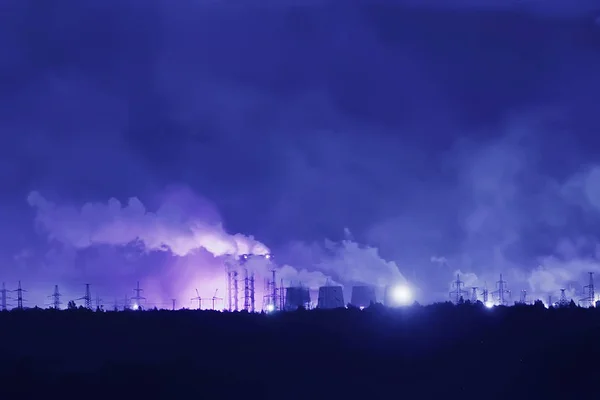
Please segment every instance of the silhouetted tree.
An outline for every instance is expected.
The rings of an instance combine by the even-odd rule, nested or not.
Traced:
[[[569,308],[576,308],[578,307],[576,303],[575,303],[573,299],[572,298],[569,304]]]
[[[533,306],[538,309],[544,309],[545,307],[544,303],[540,300],[539,299],[534,302]]]
[[[74,310],[77,309],[76,303],[72,300],[68,302],[68,306],[66,307],[70,310]]]

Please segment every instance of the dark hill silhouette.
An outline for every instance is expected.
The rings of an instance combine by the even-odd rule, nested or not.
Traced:
[[[312,398],[364,398],[457,399],[475,395],[487,399],[509,397],[513,399],[554,398],[575,398],[582,395],[595,395],[588,386],[600,370],[593,358],[587,362],[600,348],[600,310],[576,308],[546,309],[541,305],[487,308],[466,302],[457,306],[448,303],[392,309],[375,304],[366,309],[306,310],[276,314],[225,313],[206,311],[157,311],[95,312],[79,309],[61,311],[34,309],[0,313],[0,354],[3,360],[0,378],[4,393],[10,397],[19,393],[22,398],[59,395],[64,398],[75,396],[109,399],[135,395],[145,399],[177,399],[186,397],[231,399],[243,396],[263,399]]]

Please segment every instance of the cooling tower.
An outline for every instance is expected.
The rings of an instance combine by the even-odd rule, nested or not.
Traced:
[[[329,309],[345,307],[343,295],[343,291],[341,286],[325,286],[319,288],[318,301],[318,308]]]
[[[376,299],[375,288],[370,286],[354,286],[352,289],[351,299],[350,304],[356,307],[368,307],[371,303],[375,303]]]
[[[311,302],[309,289],[302,287],[290,287],[286,288],[285,299],[285,310],[290,311],[296,310],[301,307],[310,308],[310,302]]]

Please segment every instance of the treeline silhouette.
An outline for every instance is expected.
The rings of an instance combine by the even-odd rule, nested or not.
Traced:
[[[599,393],[594,379],[600,371],[597,360],[600,348],[600,309],[581,309],[573,303],[567,307],[546,309],[542,303],[487,309],[480,303],[457,305],[448,303],[392,309],[377,303],[365,309],[307,310],[270,314],[184,310],[178,311],[149,310],[145,311],[95,312],[85,309],[54,310],[28,309],[0,313],[0,379],[4,396],[27,398],[50,396],[114,399],[134,395],[146,399],[177,399],[186,397],[232,399],[242,396],[264,399],[311,398],[424,399],[480,397],[486,399],[576,398],[583,395],[594,396]]]

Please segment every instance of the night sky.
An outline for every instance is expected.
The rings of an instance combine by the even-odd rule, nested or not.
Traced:
[[[138,279],[151,303],[166,303],[177,297],[186,307],[197,286],[203,296],[212,296],[224,277],[221,255],[242,242],[273,253],[286,278],[316,287],[328,280],[346,285],[408,280],[422,302],[447,299],[450,282],[459,270],[468,286],[493,287],[500,271],[515,294],[523,288],[543,299],[563,288],[578,299],[588,271],[600,271],[600,11],[593,1],[316,1],[60,0],[4,0],[0,6],[0,278],[10,290],[21,279],[30,304],[43,305],[57,283],[67,298],[81,297],[86,282],[107,302],[132,293]]]

